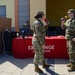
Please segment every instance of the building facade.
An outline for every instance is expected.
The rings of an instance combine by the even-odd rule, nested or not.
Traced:
[[[29,21],[29,7],[30,3],[29,5],[29,0],[0,0],[0,17],[9,18],[13,19],[12,20],[12,28],[14,28],[15,26],[16,31],[19,31],[19,27],[22,27],[25,22],[28,21]]]
[[[75,1],[75,0],[62,0],[64,1],[60,0],[55,0],[57,1],[53,0],[0,0],[0,17],[3,17],[12,18],[12,27],[15,27],[15,30],[18,31],[19,31],[19,27],[22,27],[23,25],[26,21],[30,21],[30,25],[32,25],[34,21],[34,17],[36,13],[36,11],[40,10],[44,11],[45,14],[49,21],[50,21],[52,27],[53,26],[60,26],[60,18],[65,16],[68,9],[75,8],[75,3],[74,5]]]

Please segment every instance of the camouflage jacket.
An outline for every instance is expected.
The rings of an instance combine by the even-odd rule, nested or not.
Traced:
[[[42,21],[39,20],[37,20],[34,23],[32,27],[32,30],[33,30],[34,34],[33,34],[33,42],[35,42],[35,41],[39,41],[41,45],[45,44],[46,29],[47,30],[48,26],[45,26]],[[36,38],[36,37],[38,37]],[[37,39],[37,38],[39,38]]]
[[[75,18],[71,19],[68,19],[65,23],[66,31],[65,35],[67,39],[73,39],[75,36]]]

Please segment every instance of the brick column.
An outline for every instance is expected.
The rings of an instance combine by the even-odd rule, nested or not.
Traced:
[[[18,0],[14,0],[15,4],[15,31],[19,32],[19,26],[18,21],[19,23],[18,19],[19,21],[18,16]]]

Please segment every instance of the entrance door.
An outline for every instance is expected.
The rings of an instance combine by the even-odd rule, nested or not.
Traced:
[[[51,26],[60,26],[60,18],[66,16],[64,15],[68,15],[66,14],[68,10],[68,9],[75,8],[75,0],[46,0],[46,15],[51,24]]]

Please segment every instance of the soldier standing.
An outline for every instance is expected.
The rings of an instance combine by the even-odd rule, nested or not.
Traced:
[[[62,29],[65,29],[66,27],[66,34],[65,32],[66,36],[68,49],[68,53],[70,61],[69,65],[68,63],[67,66],[68,67],[69,67],[68,71],[70,71],[70,72],[75,70],[75,9],[69,9],[67,13],[68,14],[68,18],[69,18],[66,22],[64,18],[64,20],[61,20],[61,25]]]
[[[32,29],[34,33],[33,37],[32,42],[34,49],[35,52],[34,59],[35,72],[42,73],[44,72],[38,67],[39,62],[43,63],[42,64],[42,67],[45,68],[49,67],[51,65],[48,65],[45,61],[44,54],[45,40],[46,31],[48,27],[48,22],[47,24],[44,20],[44,13],[41,11],[37,11],[35,18],[36,20],[32,26],[32,28],[30,29]]]

